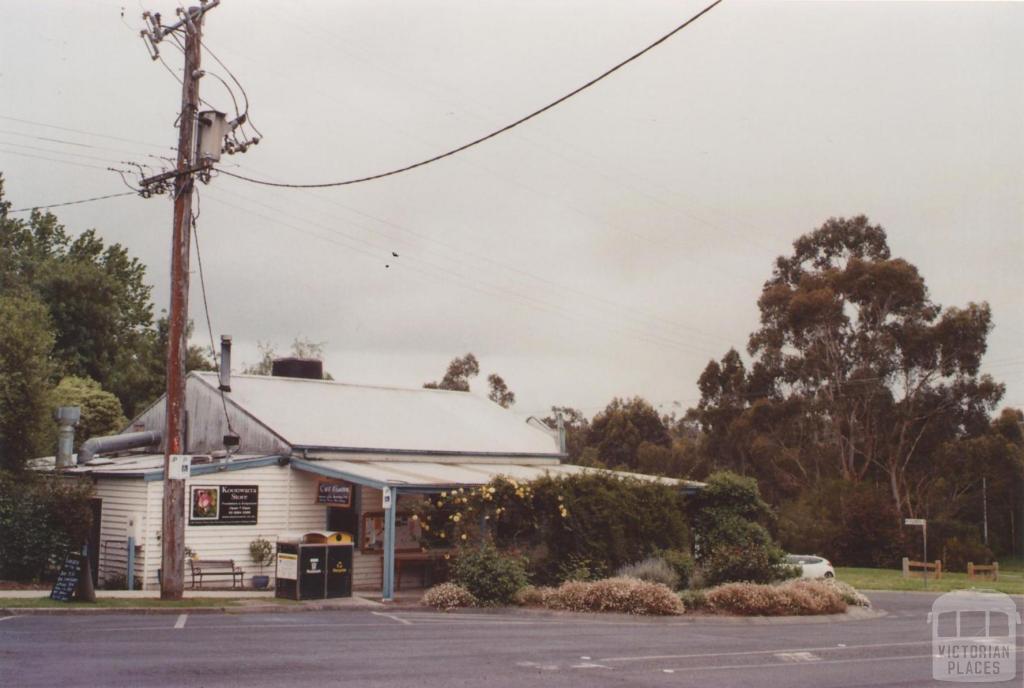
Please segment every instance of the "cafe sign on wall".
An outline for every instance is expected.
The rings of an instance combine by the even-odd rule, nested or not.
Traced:
[[[339,507],[350,507],[352,504],[353,490],[353,486],[349,483],[343,481],[328,479],[319,479],[317,482],[317,494],[316,503]]]
[[[190,492],[189,526],[206,525],[256,525],[258,516],[258,485],[235,485],[203,486],[193,485]]]

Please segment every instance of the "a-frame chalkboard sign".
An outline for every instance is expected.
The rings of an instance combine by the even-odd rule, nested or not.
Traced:
[[[66,557],[50,594],[50,599],[67,602],[73,599],[78,588],[82,575],[90,575],[86,567],[86,556],[79,554],[69,553]]]

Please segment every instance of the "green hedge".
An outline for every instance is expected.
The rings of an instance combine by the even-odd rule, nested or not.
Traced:
[[[28,472],[16,474],[0,470],[0,578],[21,581],[38,580],[47,576],[69,549],[80,547],[86,540],[91,524],[91,511],[89,507],[89,488],[50,476],[41,476]]]
[[[531,577],[539,584],[553,584],[569,579],[603,578],[623,565],[636,562],[661,550],[688,550],[690,538],[684,499],[676,487],[599,473],[556,478],[546,477],[530,482],[520,482],[510,478],[499,478],[484,487],[446,492],[422,504],[417,513],[424,528],[424,544],[436,548],[480,542],[481,537],[493,543],[500,550],[517,552],[527,557]]]

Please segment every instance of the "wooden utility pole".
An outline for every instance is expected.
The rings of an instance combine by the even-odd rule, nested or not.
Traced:
[[[184,35],[184,62],[182,102],[179,118],[179,137],[176,173],[174,177],[174,196],[168,350],[166,373],[166,410],[163,505],[162,518],[161,600],[181,600],[183,592],[184,562],[185,480],[171,476],[171,455],[185,453],[185,359],[187,344],[189,274],[195,146],[195,128],[199,103],[199,87],[201,55],[201,28],[206,7],[185,10],[180,27]]]

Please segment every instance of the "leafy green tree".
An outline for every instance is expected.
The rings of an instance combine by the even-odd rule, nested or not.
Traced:
[[[510,408],[515,402],[515,394],[508,389],[507,385],[501,376],[494,374],[488,375],[489,393],[488,398],[504,408]]]
[[[709,365],[701,379],[702,400],[697,412],[713,449],[742,469],[755,464],[760,477],[793,492],[821,480],[837,478],[850,482],[870,481],[885,485],[893,502],[895,519],[919,513],[924,505],[920,483],[928,481],[934,457],[945,443],[987,433],[988,417],[1003,393],[1003,386],[978,371],[992,324],[989,307],[984,303],[944,309],[930,300],[924,280],[911,263],[891,256],[884,229],[862,217],[832,219],[795,242],[792,255],[779,257],[758,301],[762,326],[751,335],[748,350],[756,363],[745,373],[731,352],[721,364]]]
[[[95,380],[118,397],[125,413],[133,414],[143,403],[154,400],[163,384],[164,369],[155,363],[160,358],[155,348],[159,334],[154,326],[150,286],[145,283],[145,267],[119,244],[107,246],[94,229],[90,229],[75,237],[71,236],[52,213],[34,211],[28,219],[14,219],[1,211],[10,206],[3,193],[3,181],[0,177],[0,291],[6,294],[17,290],[31,293],[46,306],[54,337],[53,360],[58,375],[86,377]]]
[[[55,341],[46,307],[28,292],[10,294],[0,295],[0,366],[0,468],[17,471],[22,469],[26,460],[38,455],[45,446],[50,414],[48,395],[53,367],[50,357]]]
[[[50,406],[76,406],[81,408],[81,418],[76,429],[75,446],[76,451],[82,442],[90,438],[115,434],[124,429],[128,422],[122,412],[121,405],[116,396],[104,390],[95,380],[71,376],[61,380],[51,393]]]
[[[592,421],[587,432],[587,445],[596,449],[597,458],[608,467],[625,467],[633,469],[638,467],[637,451],[644,442],[663,447],[670,447],[672,442],[669,433],[657,411],[647,402],[638,396],[628,400],[616,398],[601,412]]]
[[[431,382],[423,384],[423,388],[461,391],[470,391],[470,379],[479,374],[480,370],[478,361],[474,354],[468,353],[464,356],[455,358],[450,362],[446,373],[440,382]]]

